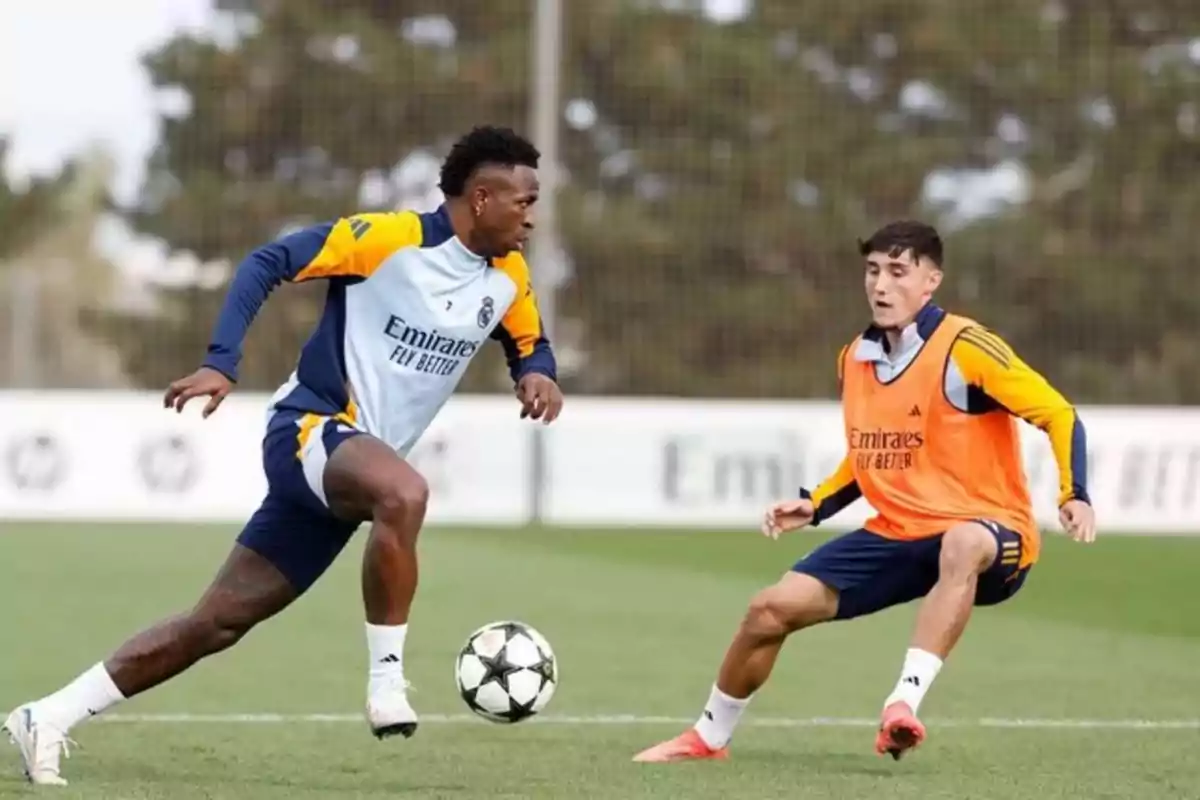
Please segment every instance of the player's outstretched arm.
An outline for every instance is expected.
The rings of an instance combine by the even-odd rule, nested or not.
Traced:
[[[520,253],[515,253],[497,262],[497,267],[505,271],[519,287],[517,297],[491,336],[503,346],[518,400],[521,404],[521,418],[540,420],[546,424],[553,422],[561,412],[565,400],[557,383],[557,367],[553,350],[545,333],[526,263]]]
[[[776,503],[767,510],[762,527],[763,534],[775,539],[781,534],[811,525],[816,526],[822,521],[828,519],[859,498],[861,493],[854,476],[849,457],[845,457],[835,472],[823,481],[811,493],[802,487],[799,498]]]
[[[980,328],[967,328],[959,337],[952,350],[952,356],[967,384],[982,390],[984,395],[1011,413],[1042,430],[1049,438],[1060,476],[1059,498],[1060,520],[1066,532],[1076,541],[1093,542],[1096,536],[1095,519],[1087,487],[1087,446],[1086,431],[1074,406],[1039,373],[1018,357],[1009,345],[993,332]]]
[[[202,413],[205,418],[217,409],[236,381],[245,336],[269,294],[284,281],[294,283],[317,279],[351,279],[368,277],[389,254],[402,247],[420,243],[420,220],[413,214],[370,213],[358,215],[302,229],[256,249],[238,265],[222,306],[202,367],[194,373],[171,384],[164,398],[164,406],[180,412],[191,399],[202,396],[211,398]]]

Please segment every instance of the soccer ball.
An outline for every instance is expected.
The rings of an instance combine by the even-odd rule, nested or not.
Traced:
[[[517,621],[497,621],[481,627],[469,636],[455,661],[455,679],[461,696],[472,712],[492,722],[510,724],[532,717],[544,709],[554,694],[558,681],[557,659],[546,639],[532,627]]]

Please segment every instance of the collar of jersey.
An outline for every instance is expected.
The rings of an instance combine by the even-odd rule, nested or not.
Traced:
[[[934,303],[929,302],[919,311],[914,321],[902,331],[897,353],[904,353],[915,347],[919,348],[927,341],[946,316],[946,312]],[[878,362],[888,360],[889,352],[887,341],[883,329],[873,324],[864,331],[854,355],[855,360],[866,362]]]
[[[434,212],[422,216],[422,238],[424,247],[440,247],[447,244],[458,252],[463,258],[476,262],[480,262],[488,266],[494,266],[491,259],[485,258],[471,250],[454,234],[446,204],[442,203]]]

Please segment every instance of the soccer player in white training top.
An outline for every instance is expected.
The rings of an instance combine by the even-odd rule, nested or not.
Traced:
[[[533,226],[531,213],[538,196],[537,148],[508,129],[481,127],[456,142],[441,168],[441,187],[447,201],[433,213],[367,213],[302,230],[254,251],[237,269],[202,368],[168,387],[164,406],[180,411],[192,398],[209,397],[202,416],[215,412],[236,380],[244,335],[269,293],[283,281],[327,280],[326,307],[289,380],[273,395],[262,448],[268,491],[210,586],[193,608],[144,630],[59,691],[14,709],[5,724],[32,783],[61,785],[60,764],[70,730],[80,722],[177,675],[201,659],[236,644],[251,628],[289,606],[328,568],[362,522],[372,522],[365,548],[362,583],[369,663],[366,714],[371,731],[378,737],[414,734],[419,720],[408,700],[402,659],[410,606],[417,583],[416,540],[426,512],[428,484],[404,459],[454,390],[472,358],[489,337],[505,348],[523,417],[552,423],[562,406],[554,356],[545,338],[522,249]]]

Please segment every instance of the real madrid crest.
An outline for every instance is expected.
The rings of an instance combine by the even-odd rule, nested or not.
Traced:
[[[491,323],[495,314],[493,297],[486,296],[482,298],[481,307],[477,315],[477,320],[478,326],[482,329],[487,328]]]

